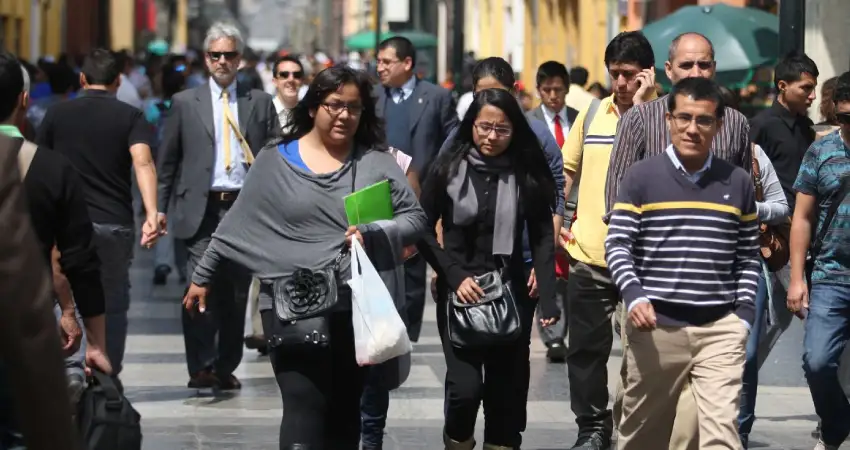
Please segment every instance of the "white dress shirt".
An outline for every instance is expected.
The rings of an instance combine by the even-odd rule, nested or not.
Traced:
[[[553,136],[555,136],[555,118],[556,114],[549,108],[545,105],[541,105],[546,124]],[[566,113],[566,108],[562,108],[560,112],[557,113],[563,133],[564,139],[568,136],[570,128]]]
[[[276,94],[273,98],[273,103],[275,107],[278,118],[282,129],[286,128],[290,121],[292,111],[286,107],[280,99]]]
[[[211,191],[236,191],[242,188],[247,171],[247,167],[241,146],[235,132],[231,128],[230,135],[230,160],[231,169],[229,174],[226,169],[223,141],[224,123],[224,114],[222,106],[222,94],[223,90],[212,78],[209,83],[212,96],[213,115],[215,135],[215,163],[211,187]],[[236,87],[236,80],[227,88],[229,95],[228,104],[234,120],[239,122]]]

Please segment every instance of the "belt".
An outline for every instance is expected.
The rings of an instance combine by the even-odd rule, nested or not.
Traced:
[[[237,198],[240,191],[210,191],[208,197],[210,201],[218,202],[223,203],[230,203],[234,202]]]

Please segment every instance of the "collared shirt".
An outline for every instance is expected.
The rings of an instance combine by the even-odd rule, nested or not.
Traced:
[[[615,142],[612,150],[606,185],[606,207],[609,212],[615,202],[620,182],[628,169],[636,162],[663,153],[670,143],[670,135],[665,116],[668,111],[668,94],[658,99],[630,108],[621,118]],[[751,148],[749,134],[750,129],[745,116],[735,109],[727,108],[724,114],[724,120],[712,144],[712,155],[744,169],[749,173],[752,169]]]
[[[216,153],[211,190],[216,191],[234,191],[242,188],[247,171],[241,147],[235,132],[231,128],[230,137],[230,143],[231,171],[227,173],[224,152],[223,138],[224,128],[224,114],[222,102],[223,89],[211,79],[209,84],[212,95],[213,114],[215,134],[215,147]],[[236,82],[235,81],[227,88],[229,95],[228,104],[234,120],[238,123],[239,118],[237,98]]]
[[[547,125],[551,133],[555,136],[555,115],[559,118],[563,134],[563,136],[567,136],[569,134],[570,126],[566,113],[566,107],[562,108],[557,114],[545,105],[541,105],[541,109],[543,113]]]
[[[282,129],[286,128],[290,121],[291,117],[292,110],[287,108],[280,99],[275,93],[273,98],[273,102]]]
[[[19,138],[23,140],[24,136],[16,126],[7,124],[2,124],[0,127],[0,133],[8,136],[12,138]]]
[[[813,123],[808,117],[795,114],[788,110],[776,100],[772,106],[756,115],[750,122],[750,139],[755,143],[761,146],[772,163],[775,169],[792,211],[794,207],[795,193],[793,186],[796,179],[805,154],[815,138]]]
[[[400,90],[397,88],[392,88],[390,89],[392,97],[393,103],[400,103],[404,100],[408,99],[412,95],[417,83],[417,79],[415,76],[411,76],[401,87]]]
[[[713,156],[709,153],[708,157],[701,169],[697,170],[696,172],[690,173],[685,167],[679,158],[672,144],[667,147],[665,151],[676,169],[680,171],[687,179],[693,183],[697,183],[708,170],[710,169]]]

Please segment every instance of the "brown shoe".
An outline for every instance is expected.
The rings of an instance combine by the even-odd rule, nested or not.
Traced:
[[[264,336],[260,335],[253,335],[244,337],[244,343],[247,349],[256,350],[263,348],[267,346],[267,341]]]
[[[242,386],[241,382],[233,375],[231,374],[225,377],[220,377],[218,385],[219,389],[224,391],[233,390],[240,390]]]
[[[210,369],[206,369],[201,371],[190,377],[188,384],[189,389],[203,389],[212,388],[216,386],[219,382],[218,378],[214,375]]]

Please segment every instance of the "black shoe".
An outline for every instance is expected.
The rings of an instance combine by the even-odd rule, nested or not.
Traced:
[[[594,433],[587,436],[580,436],[575,444],[570,450],[610,450],[610,439],[606,439],[599,433]]]
[[[821,435],[821,423],[822,422],[818,421],[817,427],[812,431],[811,436],[815,439],[820,439]]]
[[[165,285],[168,277],[171,271],[171,268],[163,265],[164,266],[157,266],[154,272],[154,277],[153,281],[154,285]]]
[[[549,344],[548,343],[547,358],[550,363],[565,363],[567,355],[567,349],[562,339],[558,341],[554,341]]]

